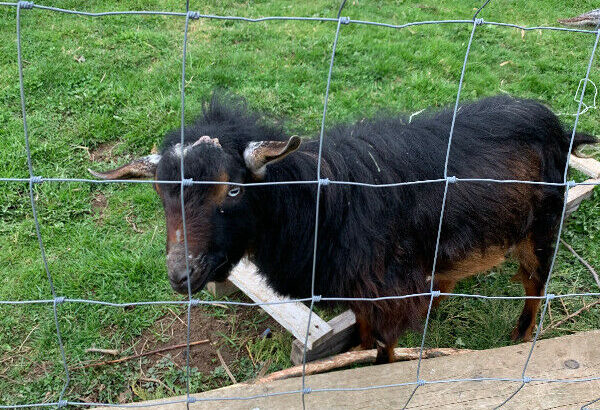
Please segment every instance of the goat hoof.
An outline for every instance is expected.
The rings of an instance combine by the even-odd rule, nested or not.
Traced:
[[[377,365],[381,364],[385,364],[390,363],[390,361],[387,355],[380,355],[378,354],[376,358],[375,363]]]
[[[532,340],[532,332],[529,328],[525,332],[520,331],[519,327],[517,327],[512,331],[511,335],[511,339],[514,343],[519,341],[524,342],[528,342]]]

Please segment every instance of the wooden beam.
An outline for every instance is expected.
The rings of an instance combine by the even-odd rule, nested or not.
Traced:
[[[333,329],[332,333],[315,342],[312,347],[307,350],[306,355],[307,362],[312,361],[340,353],[352,347],[352,342],[357,339],[354,336],[356,319],[354,313],[350,310],[346,311],[327,322],[329,326]],[[290,357],[292,362],[297,365],[303,362],[304,348],[304,339],[296,339],[293,343]]]
[[[206,284],[206,289],[216,297],[229,296],[239,290],[231,281],[227,280],[222,282],[210,282]]]
[[[568,216],[578,208],[582,201],[590,197],[593,193],[593,191],[596,185],[578,185],[569,189],[569,193],[567,201],[566,215]],[[596,179],[589,179],[584,182],[593,182],[591,183],[599,182],[600,180]]]
[[[407,409],[488,409],[496,407],[520,388],[523,368],[531,347],[531,343],[516,345],[424,360],[421,367],[420,378],[427,381],[454,379],[491,378],[510,378],[518,381],[473,381],[427,384],[417,389]],[[506,409],[579,409],[591,402],[600,398],[600,380],[575,382],[579,379],[592,379],[600,377],[600,351],[598,347],[600,331],[596,330],[537,342],[525,375],[534,379],[551,379],[564,381],[556,383],[537,381],[528,382],[506,405]],[[402,408],[415,388],[415,384],[397,385],[403,383],[414,383],[416,379],[416,361],[410,361],[374,366],[368,366],[323,374],[306,376],[306,386],[314,390],[305,396],[306,407],[333,409]],[[301,408],[300,381],[297,377],[268,383],[235,385],[192,395],[198,400],[188,406],[191,410],[211,409],[224,406],[231,410],[252,408],[269,409]],[[160,409],[169,410],[186,409],[186,396],[170,398],[184,403],[163,405]],[[213,399],[252,396],[256,398],[245,400],[209,401]],[[161,400],[149,402],[135,403],[139,405],[158,405]],[[298,393],[267,396],[271,393],[282,393],[291,391]],[[373,386],[385,386],[396,385],[383,388],[359,390]],[[586,408],[597,409],[600,401]],[[334,389],[330,391],[315,391],[318,389]],[[353,391],[343,389],[358,388]]]
[[[378,352],[376,348],[367,350],[360,350],[350,351],[327,357],[327,358],[308,363],[304,366],[303,364],[299,364],[293,367],[278,371],[257,380],[253,383],[267,383],[288,378],[301,376],[303,372],[307,375],[322,373],[359,364],[375,363]],[[418,360],[420,358],[424,359],[472,352],[472,350],[467,349],[445,348],[424,348],[421,356],[420,348],[406,348],[398,347],[394,349],[395,360],[399,361]]]
[[[256,266],[244,258],[231,272],[229,279],[235,286],[241,290],[256,303],[271,302],[282,302],[289,299],[275,293],[256,272]],[[302,303],[286,303],[261,305],[261,308],[264,310],[286,329],[296,338],[301,340],[305,340],[310,309]],[[333,332],[333,330],[330,325],[313,312],[311,320],[307,347],[312,348],[315,343]]]
[[[590,177],[596,179],[600,178],[600,162],[592,158],[583,158],[572,155],[570,157],[570,167],[574,168],[584,173]]]

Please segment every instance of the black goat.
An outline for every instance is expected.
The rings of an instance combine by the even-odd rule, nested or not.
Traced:
[[[429,290],[445,181],[392,187],[378,188],[333,184],[322,187],[316,267],[315,291],[316,295],[367,298],[423,293]],[[222,280],[246,253],[277,292],[297,298],[310,297],[315,215],[316,184],[306,184],[242,187],[222,184],[185,186],[185,200],[191,288],[195,293],[211,280]],[[511,254],[521,263],[515,279],[522,281],[527,296],[540,296],[548,274],[564,198],[564,187],[519,183],[459,182],[449,184],[438,255],[434,288],[450,293],[457,281],[496,266]],[[498,96],[462,105],[457,113],[447,175],[465,178],[562,182],[570,136],[550,109],[535,101]],[[307,181],[317,178],[318,141],[289,137],[279,128],[264,124],[238,100],[216,96],[205,107],[203,115],[185,129],[184,161],[185,177],[200,181],[236,182]],[[382,184],[442,178],[453,110],[421,114],[411,122],[400,116],[387,116],[334,127],[325,133],[321,177],[332,180]],[[362,346],[369,349],[379,342],[378,362],[393,361],[393,347],[405,328],[419,326],[428,308],[429,296],[348,303],[356,315]],[[172,288],[185,294],[188,290],[184,252],[179,183],[154,186],[163,201],[167,222],[167,264]],[[180,180],[181,147],[179,130],[166,135],[161,155],[147,156],[115,170],[94,175],[107,179],[143,177],[174,181]],[[530,340],[540,300],[527,299],[512,338]],[[594,137],[577,133],[573,146],[597,141]]]

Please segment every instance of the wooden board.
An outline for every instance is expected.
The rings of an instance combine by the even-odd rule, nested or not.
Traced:
[[[566,216],[570,215],[573,212],[578,208],[582,201],[590,197],[593,193],[593,191],[596,185],[578,185],[574,187],[569,189],[569,192],[567,202]],[[600,180],[596,179],[589,179],[584,182],[588,182],[595,183],[600,181]]]
[[[416,361],[351,369],[306,377],[306,385],[314,391],[305,396],[307,409],[365,409],[376,408],[393,409],[402,408],[415,386],[391,387],[358,391],[337,391],[319,392],[314,389],[333,388],[364,387],[416,381]],[[600,331],[591,331],[554,339],[542,340],[537,343],[526,375],[533,378],[572,380],[583,378],[600,377],[600,351],[598,343]],[[429,381],[447,379],[491,377],[519,378],[532,343],[517,345],[451,356],[427,359],[422,362],[421,378]],[[464,382],[429,384],[419,388],[407,408],[412,409],[491,409],[503,402],[520,386],[521,382],[493,381]],[[562,383],[530,382],[502,409],[577,409],[600,397],[600,380],[576,383]],[[219,408],[234,409],[302,409],[300,393],[295,393],[247,400],[213,401],[197,401],[189,406],[194,410]],[[265,384],[239,384],[203,393],[192,395],[198,400],[207,400],[211,398],[242,397],[301,390],[301,378],[293,378]],[[161,405],[164,410],[186,409],[184,404]],[[600,409],[600,401],[588,408]],[[184,395],[170,400],[186,400]],[[149,405],[160,401],[144,402]]]
[[[599,182],[600,174],[600,162],[592,158],[582,158],[571,154],[569,163],[571,167],[580,171],[592,178],[587,180],[584,182]],[[567,210],[566,212],[567,216],[576,210],[582,201],[588,198],[592,195],[595,185],[580,185],[570,188],[567,203]]]
[[[307,349],[306,356],[307,362],[319,359],[343,352],[351,348],[354,337],[356,319],[354,314],[350,309],[328,321],[327,323],[334,330],[331,334],[315,342],[311,348]],[[297,365],[303,362],[304,348],[304,344],[303,340],[296,339],[293,343],[290,358],[292,362]]]
[[[259,303],[266,302],[281,302],[289,299],[281,296],[274,292],[256,272],[256,266],[244,258],[232,271],[228,280],[241,290],[255,302]],[[310,309],[302,303],[281,303],[283,304],[261,305],[261,307],[296,338],[304,341],[306,334]],[[315,342],[333,332],[331,326],[317,315],[312,313],[310,328],[307,346],[311,349]]]
[[[600,178],[600,162],[592,158],[583,158],[572,155],[571,154],[569,163],[570,167],[574,168],[578,170],[595,179]]]
[[[237,291],[239,289],[228,280],[220,282],[209,282],[206,286],[206,290],[213,294],[215,297],[219,297],[228,296]]]

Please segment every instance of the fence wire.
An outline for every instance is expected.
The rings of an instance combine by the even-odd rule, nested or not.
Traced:
[[[527,377],[527,369],[543,325],[549,302],[554,299],[587,296],[600,297],[600,293],[577,293],[554,295],[547,292],[556,257],[567,206],[567,198],[570,188],[581,185],[599,185],[600,180],[581,182],[567,180],[569,161],[589,76],[600,38],[600,29],[590,30],[575,28],[536,26],[530,27],[507,23],[486,21],[478,16],[492,0],[487,0],[479,7],[471,20],[445,20],[423,21],[395,24],[351,19],[342,15],[346,0],[341,1],[336,18],[318,17],[272,16],[257,18],[204,14],[189,10],[189,0],[185,2],[186,12],[148,11],[127,11],[91,12],[65,9],[36,4],[28,1],[0,2],[0,6],[16,8],[17,55],[22,116],[29,178],[0,178],[1,183],[27,183],[38,243],[52,298],[35,300],[0,300],[0,305],[52,304],[57,339],[65,374],[64,385],[56,401],[51,403],[9,404],[0,408],[59,407],[70,405],[81,406],[129,407],[133,408],[161,406],[169,404],[186,403],[187,407],[192,403],[206,401],[250,400],[285,395],[299,395],[305,408],[305,396],[312,393],[343,391],[361,391],[408,386],[414,387],[403,408],[408,406],[419,387],[429,384],[437,384],[486,381],[520,383],[519,387],[495,408],[503,407],[528,383],[577,383],[597,381],[600,377],[573,379],[548,379]],[[316,180],[249,183],[237,183],[217,181],[196,181],[184,178],[184,162],[181,154],[181,179],[177,181],[139,180],[100,180],[76,178],[58,178],[35,175],[32,163],[27,122],[21,39],[21,27],[22,11],[34,9],[92,17],[102,17],[120,15],[159,15],[184,18],[181,87],[181,149],[184,150],[186,55],[190,20],[209,19],[238,21],[250,23],[272,21],[324,22],[336,24],[327,79],[319,140]],[[446,152],[443,178],[380,184],[332,180],[321,178],[322,151],[329,93],[334,65],[336,49],[342,26],[351,24],[366,25],[395,29],[421,25],[461,24],[472,26],[461,71]],[[548,30],[595,35],[578,105],[562,182],[556,183],[522,180],[503,180],[483,178],[458,178],[448,174],[448,164],[451,153],[453,132],[470,50],[477,28],[486,25],[531,30]],[[185,252],[188,280],[188,300],[142,301],[127,303],[115,303],[97,300],[71,298],[57,295],[49,269],[40,227],[34,192],[36,184],[52,182],[97,184],[118,183],[180,184]],[[207,301],[193,298],[189,279],[188,244],[185,214],[184,186],[197,185],[217,185],[254,186],[308,184],[316,185],[314,240],[311,285],[311,297],[270,302],[251,303],[219,300]],[[316,272],[320,198],[322,187],[331,185],[385,188],[432,183],[444,184],[431,278],[430,291],[424,293],[368,298],[326,297],[314,294]],[[561,220],[548,276],[542,296],[494,296],[440,292],[433,289],[441,233],[449,185],[457,182],[563,186],[565,194]],[[70,382],[70,375],[58,320],[58,304],[79,303],[121,308],[125,307],[157,305],[187,305],[186,399],[166,400],[150,404],[135,403],[123,404],[78,402],[65,400],[65,394]],[[310,301],[310,310],[304,346],[301,389],[248,396],[226,397],[194,397],[190,391],[190,350],[191,308],[200,305],[233,305],[254,307]],[[369,302],[429,296],[429,304],[421,341],[415,381],[402,383],[361,387],[313,388],[307,386],[305,367],[310,324],[315,303],[323,301],[341,302],[354,301]],[[456,379],[422,380],[421,365],[429,321],[434,300],[444,296],[474,298],[486,300],[508,300],[535,299],[545,301],[539,323],[520,378],[501,378],[487,377]],[[600,398],[585,404],[581,409],[588,409],[600,402]]]

